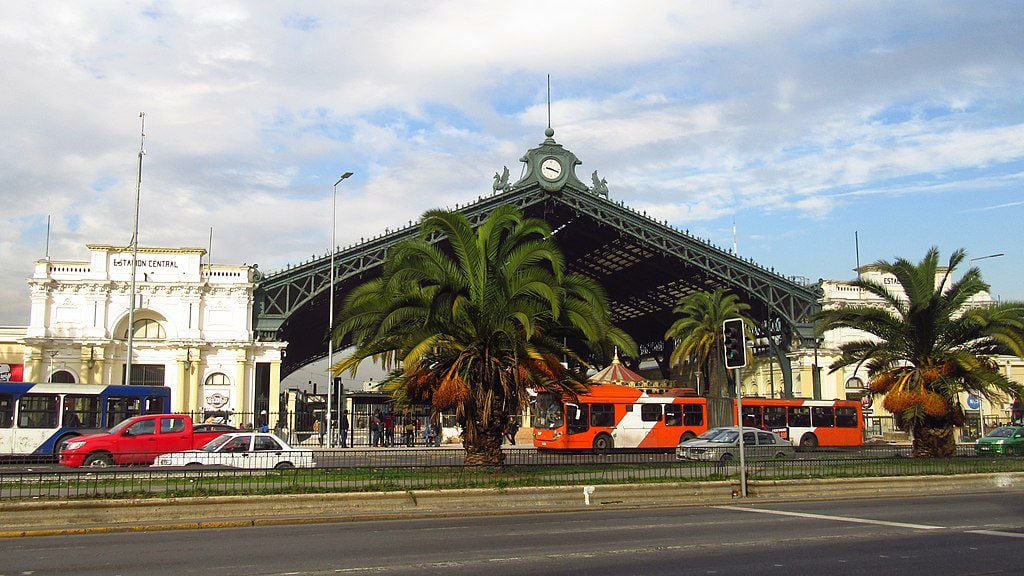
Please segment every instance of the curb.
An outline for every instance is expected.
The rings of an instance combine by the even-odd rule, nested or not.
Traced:
[[[977,493],[1000,491],[1024,491],[1024,472],[946,476],[760,481],[748,482],[748,499],[739,500],[740,487],[738,481],[547,487],[494,489],[430,490],[419,491],[311,494],[259,496],[225,496],[161,499],[16,502],[0,503],[0,538],[124,532],[157,531],[441,517],[577,512],[600,510],[718,505],[742,502],[753,503]]]

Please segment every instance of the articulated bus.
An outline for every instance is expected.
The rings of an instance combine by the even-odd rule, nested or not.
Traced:
[[[170,388],[136,385],[106,385],[0,382],[0,456],[37,455],[58,454],[62,442],[73,437],[105,430],[129,417],[146,414],[167,413],[170,407]]]
[[[673,449],[681,442],[692,438],[716,426],[737,425],[735,400],[723,399],[727,407],[723,422],[715,422],[715,410],[709,411],[708,399],[688,393],[683,389],[671,390],[663,394],[649,394],[639,389],[622,385],[601,384],[590,387],[588,392],[573,399],[546,392],[538,392],[533,407],[534,447],[551,450],[591,450],[602,453],[615,449]],[[770,429],[804,447],[829,446],[857,446],[863,442],[863,423],[860,402],[841,400],[827,401],[800,399],[743,398],[744,425],[753,428]]]

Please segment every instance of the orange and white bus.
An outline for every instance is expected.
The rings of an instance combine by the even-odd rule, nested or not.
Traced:
[[[721,399],[727,403],[722,416],[730,422],[709,423],[708,399],[687,393],[687,389],[670,390],[664,394],[650,394],[633,387],[609,384],[591,385],[587,393],[578,395],[575,399],[547,392],[538,392],[533,409],[534,444],[536,448],[554,450],[592,450],[600,454],[616,449],[673,449],[681,442],[703,433],[716,425],[736,425],[737,407],[734,400]],[[772,399],[751,397],[743,399],[744,426],[774,431],[802,447],[831,446],[859,446],[863,441],[863,421],[860,402],[843,400]]]
[[[744,397],[742,402],[743,426],[774,431],[794,444],[807,448],[822,446],[858,446],[863,443],[864,431],[861,402],[852,400],[774,399],[756,397]],[[733,415],[734,421],[736,416],[734,401]]]
[[[590,385],[588,392],[572,399],[548,392],[539,392],[535,400],[533,415],[534,445],[539,448],[558,450],[592,450],[600,454],[619,448],[648,449],[675,448],[679,442],[695,437],[707,430],[707,399],[693,395],[673,394],[650,394],[633,387],[610,384]]]

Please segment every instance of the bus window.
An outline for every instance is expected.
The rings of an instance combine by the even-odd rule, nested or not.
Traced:
[[[661,404],[643,404],[641,407],[641,420],[647,422],[655,422],[660,421],[662,413],[662,408]]]
[[[614,410],[614,406],[611,404],[593,404],[591,407],[591,425],[597,427],[611,427],[615,425]]]
[[[850,407],[837,407],[835,411],[836,427],[850,427],[854,428],[858,427],[856,408]]]
[[[126,397],[112,396],[107,398],[107,420],[106,425],[110,427],[128,418],[141,414],[141,399],[136,397]]]
[[[835,427],[835,421],[834,408],[831,406],[816,406],[812,408],[812,425],[815,427]]]
[[[782,406],[765,406],[763,409],[763,417],[764,427],[768,429],[785,428],[787,424],[786,421],[786,407]]]
[[[686,404],[684,407],[684,425],[689,426],[699,426],[704,424],[704,415],[703,406],[699,404]]]
[[[67,394],[64,399],[63,426],[69,428],[98,428],[101,426],[100,422],[101,410],[100,399],[96,396],[88,396]]]
[[[20,397],[18,409],[19,417],[18,427],[23,428],[56,428],[58,420],[59,399],[58,395],[44,394],[25,394]]]
[[[678,404],[669,404],[664,406],[665,418],[665,426],[679,426],[683,424],[682,407]]]
[[[762,427],[763,421],[760,406],[743,406],[743,426],[747,427],[760,428]]]
[[[559,397],[553,394],[547,393],[542,393],[537,396],[533,418],[533,427],[540,429],[556,429],[561,427],[564,423],[563,405]]]
[[[811,419],[810,408],[805,406],[790,406],[788,409],[788,425],[791,427],[811,427]]]
[[[589,406],[586,404],[578,405],[570,403],[566,405],[567,421],[567,432],[570,434],[576,434],[584,432],[589,429],[588,420]]]
[[[165,412],[164,405],[164,398],[156,396],[148,396],[146,400],[145,414],[160,414]]]
[[[12,394],[0,394],[0,428],[9,428],[13,427],[14,421],[14,398]]]

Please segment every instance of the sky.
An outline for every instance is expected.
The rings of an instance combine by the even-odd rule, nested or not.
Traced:
[[[329,253],[333,184],[344,171],[356,173],[338,186],[336,241],[341,247],[406,224],[431,208],[463,205],[491,192],[493,175],[507,165],[515,181],[523,153],[543,141],[547,120],[547,75],[551,77],[551,121],[556,140],[583,160],[576,173],[585,183],[594,169],[606,180],[611,198],[726,248],[789,276],[852,280],[856,265],[895,257],[918,261],[934,245],[945,257],[964,247],[977,264],[999,300],[1024,300],[1024,2],[828,2],[478,1],[372,1],[315,2],[117,1],[0,3],[0,196],[0,325],[27,326],[31,306],[26,281],[38,259],[87,259],[87,244],[131,243],[142,111],[145,115],[145,150],[139,210],[139,243],[157,247],[211,247],[214,264],[255,264],[268,273]]]

